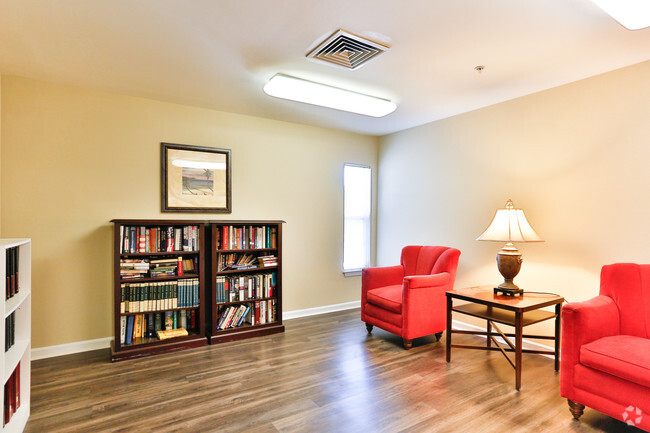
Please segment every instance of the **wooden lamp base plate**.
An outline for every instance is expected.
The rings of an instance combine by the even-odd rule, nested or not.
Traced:
[[[495,295],[502,294],[502,295],[512,297],[519,296],[523,295],[524,291],[523,289],[518,288],[496,287],[494,289],[494,293]]]

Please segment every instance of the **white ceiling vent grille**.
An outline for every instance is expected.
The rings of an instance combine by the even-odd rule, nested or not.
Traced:
[[[363,38],[340,29],[339,29],[305,55],[311,59],[328,63],[329,64],[352,70],[360,68],[370,60],[388,50],[389,47],[368,39]]]

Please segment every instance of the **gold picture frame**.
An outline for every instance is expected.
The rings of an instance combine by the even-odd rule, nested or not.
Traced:
[[[231,150],[169,143],[161,143],[161,192],[162,212],[231,213]]]

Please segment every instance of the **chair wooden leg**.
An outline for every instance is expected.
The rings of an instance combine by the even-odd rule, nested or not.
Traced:
[[[373,325],[367,323],[365,324],[366,326],[367,331],[370,335],[371,331],[372,333]]]
[[[411,349],[412,347],[412,340],[408,339],[403,339],[404,348],[407,350]]]
[[[570,410],[573,416],[576,420],[579,420],[580,416],[582,416],[584,412],[585,406],[579,403],[573,401],[569,399],[567,399]]]
[[[439,333],[435,333],[436,341],[440,341],[442,334],[442,332],[437,332]]]

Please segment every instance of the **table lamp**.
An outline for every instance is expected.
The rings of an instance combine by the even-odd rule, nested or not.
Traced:
[[[523,294],[523,290],[513,283],[513,279],[520,271],[522,260],[520,251],[513,244],[513,242],[543,242],[543,240],[531,227],[526,218],[522,209],[515,208],[512,201],[508,200],[504,209],[498,209],[488,228],[476,239],[480,241],[497,241],[506,243],[499,252],[496,259],[499,271],[504,278],[504,282],[494,289],[495,294],[501,293],[507,296],[515,296]]]

